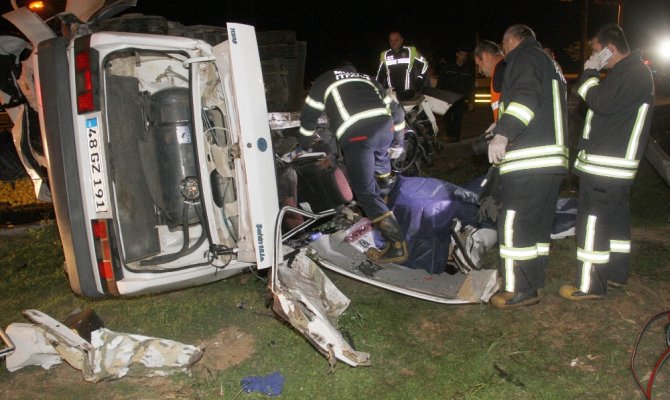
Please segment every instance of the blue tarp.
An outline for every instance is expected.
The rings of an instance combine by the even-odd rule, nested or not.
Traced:
[[[465,224],[476,225],[476,215],[478,207],[478,194],[472,191],[439,179],[418,177],[405,177],[399,176],[389,196],[388,206],[393,212],[400,225],[408,243],[409,251],[409,259],[404,265],[410,268],[422,268],[431,273],[439,273],[444,272],[447,261],[450,239],[450,231],[452,220],[457,217]]]

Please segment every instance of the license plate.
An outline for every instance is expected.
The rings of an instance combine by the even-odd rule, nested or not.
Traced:
[[[106,188],[101,151],[102,145],[100,138],[98,123],[98,118],[90,118],[86,120],[86,134],[90,168],[93,199],[96,212],[104,212],[108,211],[108,194]]]

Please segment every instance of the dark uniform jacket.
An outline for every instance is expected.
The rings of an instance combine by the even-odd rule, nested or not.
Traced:
[[[474,64],[468,60],[464,64],[459,66],[455,61],[449,62],[442,67],[439,73],[436,87],[439,89],[448,90],[463,95],[463,99],[469,102],[473,101],[475,85],[475,71]]]
[[[418,90],[424,85],[429,63],[420,54],[416,48],[412,46],[402,46],[397,52],[390,49],[383,51],[380,55],[379,64],[376,79],[385,89],[392,88],[399,92],[407,90]]]
[[[581,77],[578,92],[588,106],[583,133],[578,146],[579,151],[575,164],[576,173],[581,176],[613,184],[632,185],[641,158],[645,150],[649,135],[654,101],[654,86],[650,69],[643,63],[640,52],[634,52],[616,64],[603,81],[599,80],[599,72],[594,69],[587,69]]]
[[[301,146],[307,147],[316,129],[319,116],[325,111],[329,121],[329,127],[335,134],[339,140],[350,127],[362,120],[383,116],[393,119],[395,131],[395,144],[402,144],[405,127],[404,110],[386,94],[380,84],[372,79],[368,75],[356,72],[353,68],[343,68],[341,69],[331,70],[319,76],[313,84],[305,101],[305,105],[302,111],[300,119]]]
[[[513,176],[527,174],[566,174],[568,167],[568,152],[565,142],[565,134],[567,127],[567,100],[565,79],[551,58],[545,53],[537,40],[528,36],[513,50],[507,56],[499,112],[499,119],[493,133],[507,137],[509,141],[508,148],[500,167],[501,176],[507,174]]]

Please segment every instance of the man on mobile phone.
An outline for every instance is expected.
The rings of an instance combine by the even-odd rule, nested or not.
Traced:
[[[593,54],[585,63],[578,90],[588,107],[582,136],[578,145],[578,155],[574,166],[576,174],[580,177],[577,225],[577,258],[578,262],[576,285],[566,285],[560,288],[560,296],[570,300],[603,299],[608,287],[620,287],[627,282],[630,256],[630,188],[634,181],[639,163],[648,142],[654,99],[654,88],[651,70],[644,64],[639,51],[631,52],[624,34],[619,26],[612,24],[600,29],[592,42]],[[601,81],[599,72],[603,69],[608,69],[607,77]]]

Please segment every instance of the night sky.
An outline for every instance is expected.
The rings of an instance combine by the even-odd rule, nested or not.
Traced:
[[[387,48],[387,36],[390,31],[397,30],[404,36],[406,44],[413,44],[432,62],[441,57],[451,57],[456,47],[462,45],[473,47],[478,38],[500,41],[506,27],[514,23],[524,23],[532,27],[541,43],[554,48],[559,62],[568,70],[579,68],[579,63],[574,63],[566,50],[571,44],[576,45],[582,38],[584,0],[508,0],[394,1],[340,0],[336,1],[248,0],[237,1],[213,0],[173,1],[138,0],[138,6],[128,11],[161,16],[189,25],[199,24],[222,25],[228,21],[252,24],[259,30],[295,30],[299,39],[307,42],[306,79],[313,78],[321,72],[345,60],[352,61],[364,72],[374,73],[379,52]],[[663,31],[670,35],[670,0],[628,0],[624,2],[623,25],[632,47],[644,46]],[[608,4],[612,0],[589,0],[588,35],[592,34],[603,23],[616,22],[617,8]],[[5,0],[0,8],[4,10],[8,9],[9,0]]]

